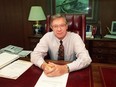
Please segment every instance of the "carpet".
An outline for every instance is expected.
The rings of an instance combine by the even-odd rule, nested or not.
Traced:
[[[116,67],[100,67],[100,74],[102,75],[100,75],[103,83],[103,87],[116,87]]]

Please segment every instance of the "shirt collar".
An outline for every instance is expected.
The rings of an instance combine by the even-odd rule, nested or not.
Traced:
[[[67,32],[66,36],[61,40],[64,41],[69,37],[70,32]],[[58,42],[60,41],[54,34],[54,32],[52,31],[55,38]]]

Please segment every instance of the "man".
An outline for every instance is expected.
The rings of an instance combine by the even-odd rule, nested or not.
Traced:
[[[89,55],[87,49],[86,51],[85,45],[82,40],[80,36],[77,34],[72,32],[68,32],[68,25],[66,19],[63,15],[58,14],[53,16],[52,15],[50,23],[51,29],[54,31],[46,33],[41,39],[39,43],[37,45],[34,50],[31,54],[31,60],[34,64],[42,69],[43,69],[44,73],[48,76],[59,76],[64,74],[70,72],[74,71],[79,70],[88,66],[91,62],[92,61]],[[60,41],[64,41],[62,43],[64,47],[64,60],[66,61],[70,61],[70,63],[63,65],[59,65],[51,62],[47,63],[45,62],[44,57],[46,56],[47,52],[49,52],[50,58],[53,60],[58,60],[58,53],[60,42]]]

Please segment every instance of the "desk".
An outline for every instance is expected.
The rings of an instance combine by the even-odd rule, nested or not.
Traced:
[[[93,62],[102,63],[109,63],[116,64],[116,40],[114,39],[109,39],[105,38],[99,39],[100,38],[96,38],[94,39],[87,39],[86,42],[86,46],[89,51],[91,57],[93,61]]]
[[[28,69],[25,73],[21,75],[18,79],[14,80],[2,78],[0,78],[0,86],[3,87],[34,87],[34,86],[36,83],[42,72],[42,70],[37,67],[33,65],[32,67]],[[88,69],[91,69],[89,67],[85,69],[80,72],[76,72],[70,73],[68,78],[67,87],[77,87],[77,86],[81,87],[81,86],[81,85],[85,85],[83,86],[82,87],[87,87],[86,85],[88,85],[88,87],[92,87],[94,86],[91,86],[91,82],[87,81],[86,80],[86,76],[87,78],[90,74],[91,75],[89,71],[88,73]],[[86,73],[86,74],[82,76],[81,73]],[[91,80],[91,76],[89,79]],[[85,84],[81,84],[82,83],[83,83]]]
[[[103,68],[108,68],[112,69],[112,68],[116,69],[116,65],[114,64],[109,64],[97,63],[93,63],[91,64],[92,72],[92,77],[94,85],[94,87],[116,87],[116,83],[114,86],[103,86],[103,82],[104,82],[101,77],[100,70],[101,66]],[[108,85],[109,83],[113,83],[110,81],[114,78],[115,79],[116,79],[114,75],[110,75],[110,76],[112,79],[109,79]],[[116,70],[115,71],[116,73]],[[110,72],[110,71],[109,70],[109,72]],[[105,71],[105,73],[106,73],[106,72]],[[115,83],[115,82],[114,81],[114,83]]]
[[[102,82],[99,75],[99,71],[98,67],[101,66],[112,66],[107,64],[92,63],[90,66],[82,70],[73,72],[69,74],[67,85],[66,87],[102,87]],[[26,72],[21,75],[18,79],[14,80],[4,78],[0,78],[0,86],[3,87],[34,87],[34,86],[36,83],[42,72],[42,70],[37,67],[33,65],[26,71]],[[112,65],[114,67],[116,67],[116,66]],[[89,80],[86,79],[88,78]]]

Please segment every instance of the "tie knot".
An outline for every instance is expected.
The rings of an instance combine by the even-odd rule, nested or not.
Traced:
[[[64,43],[62,42],[64,41],[60,40],[60,44]]]

